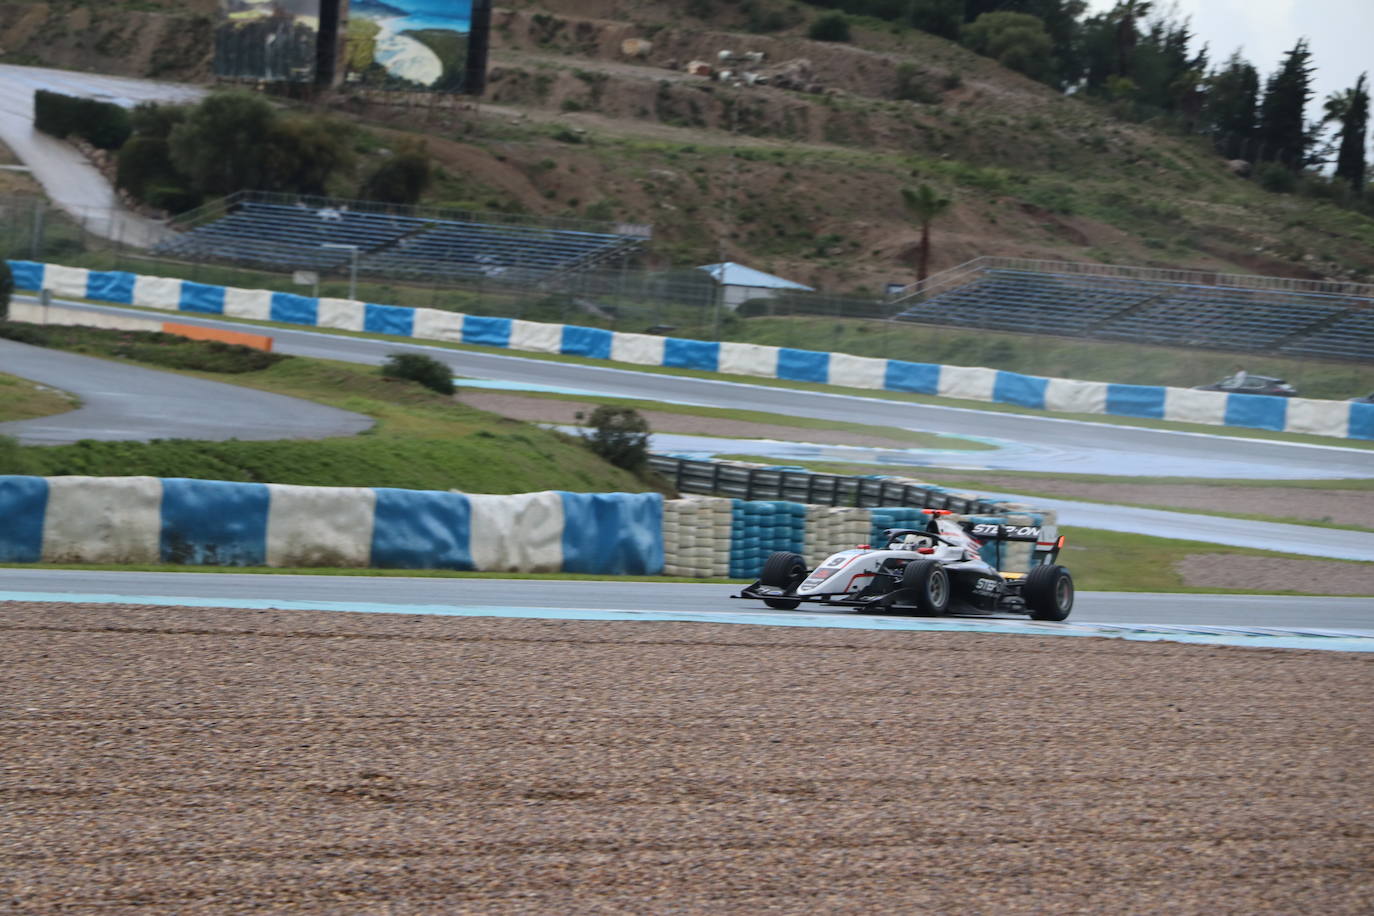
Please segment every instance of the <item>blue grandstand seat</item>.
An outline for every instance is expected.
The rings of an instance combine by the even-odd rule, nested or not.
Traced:
[[[898,319],[983,328],[1237,350],[1271,350],[1354,359],[1374,359],[1374,299],[1323,294],[1194,285],[1154,280],[990,269],[965,286],[942,292],[900,313]]]
[[[595,263],[607,258],[629,254],[641,245],[639,238],[616,234],[384,213],[349,208],[346,204],[313,206],[265,202],[249,199],[234,202],[225,214],[159,245],[154,253],[185,258],[228,261],[281,269],[338,269],[349,264],[353,256],[346,246],[357,248],[360,271],[386,274],[464,276],[526,280]]]

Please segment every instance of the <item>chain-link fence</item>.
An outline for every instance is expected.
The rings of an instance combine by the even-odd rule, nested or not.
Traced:
[[[318,260],[268,269],[262,267],[160,256],[152,252],[149,238],[170,237],[175,230],[155,221],[132,219],[119,212],[92,210],[74,216],[37,197],[0,197],[0,253],[5,257],[185,279],[209,284],[355,299],[382,304],[437,308],[475,314],[584,325],[619,331],[657,333],[681,337],[729,340],[741,318],[785,317],[885,319],[900,309],[880,300],[783,290],[739,303],[726,303],[722,287],[705,271],[693,267],[653,270],[627,263],[528,275],[501,273],[445,276],[360,271],[355,274],[347,257],[332,269],[320,269]],[[814,322],[778,321],[773,344],[811,349],[828,349]]]

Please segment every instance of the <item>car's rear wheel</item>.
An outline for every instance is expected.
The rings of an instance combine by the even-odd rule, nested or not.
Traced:
[[[1036,620],[1061,621],[1067,618],[1072,610],[1074,599],[1074,585],[1069,571],[1060,565],[1049,564],[1033,567],[1026,577],[1023,595],[1031,617]]]
[[[937,616],[946,614],[951,600],[951,589],[949,575],[939,561],[927,560],[914,560],[907,564],[902,574],[902,587],[922,615]]]
[[[789,552],[775,552],[769,556],[759,577],[760,584],[789,590],[793,588],[805,578],[806,570],[803,556]],[[796,609],[801,603],[798,599],[782,598],[764,598],[764,603],[770,608],[788,610]]]

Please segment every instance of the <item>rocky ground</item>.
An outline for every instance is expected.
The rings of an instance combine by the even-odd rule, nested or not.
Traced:
[[[231,610],[0,603],[0,911],[37,914],[93,909],[124,913],[863,913],[1367,913],[1374,894],[1374,758],[1370,743],[1372,657],[1358,654],[1218,648],[1098,639],[767,628],[705,624],[560,622]]]

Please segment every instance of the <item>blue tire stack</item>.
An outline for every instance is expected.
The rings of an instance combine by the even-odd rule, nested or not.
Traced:
[[[806,505],[782,501],[753,501],[735,500],[733,505],[730,565],[730,576],[737,578],[753,578],[759,575],[766,560],[773,552],[782,551],[802,553],[804,549],[806,513]]]

